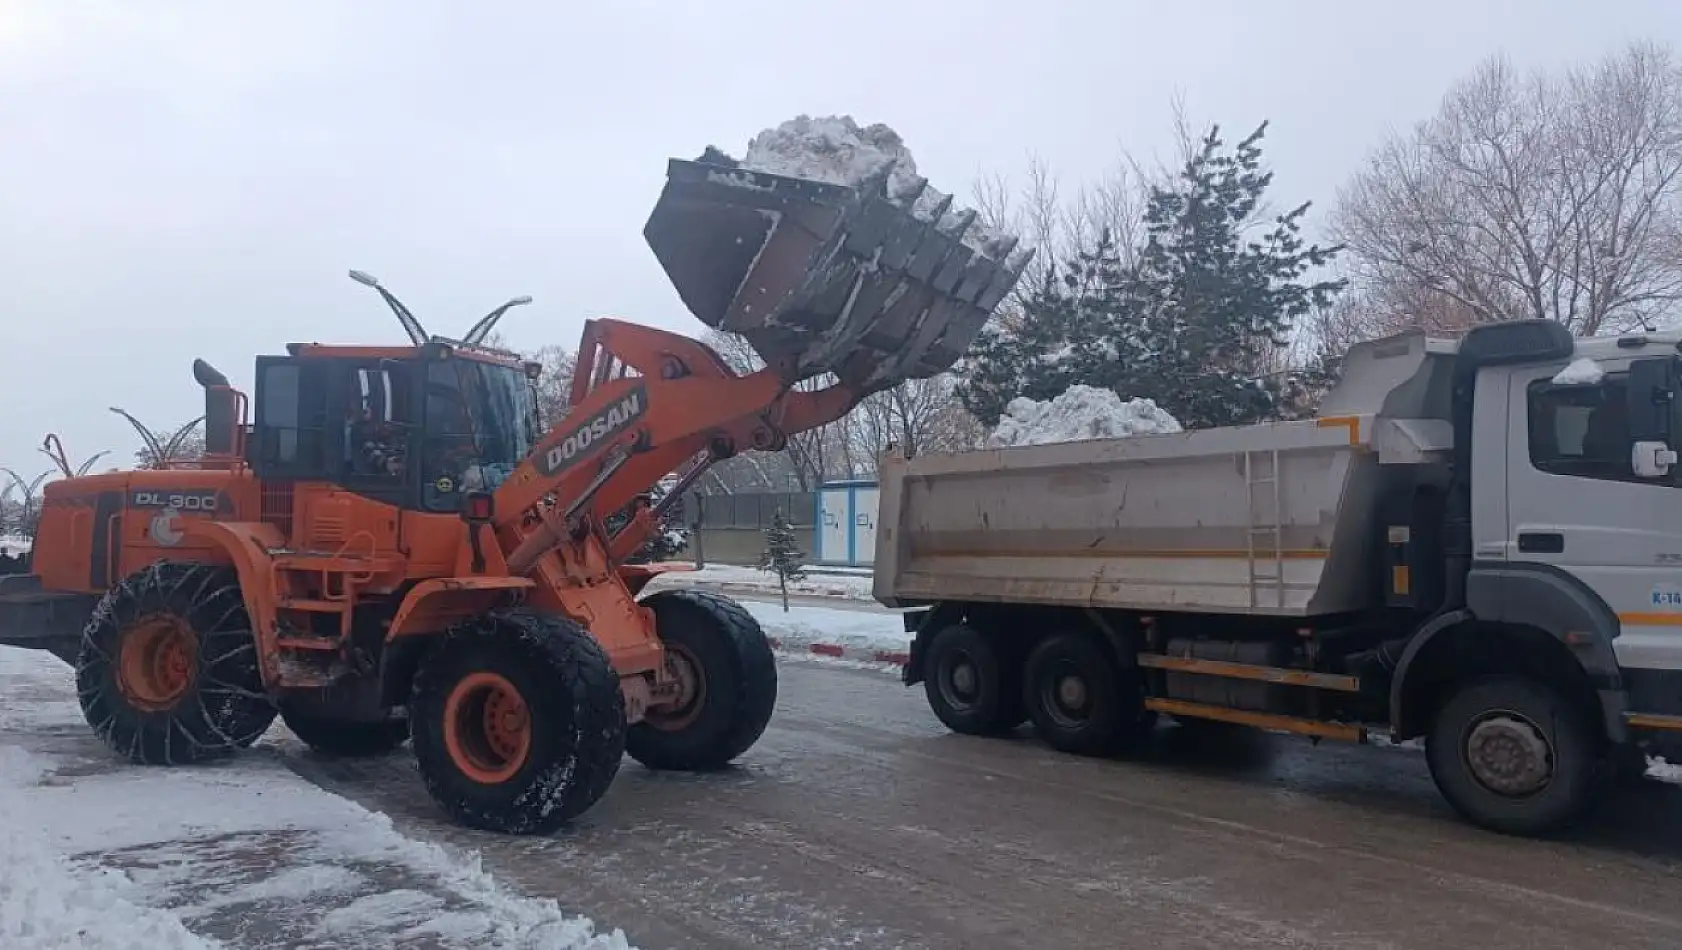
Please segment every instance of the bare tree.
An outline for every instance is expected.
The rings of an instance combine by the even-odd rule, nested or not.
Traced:
[[[137,468],[144,470],[162,470],[195,466],[204,453],[205,445],[202,427],[205,418],[201,416],[172,430],[152,430],[131,414],[118,407],[111,407],[111,411],[121,416],[130,423],[142,440],[142,448],[135,452]]]
[[[40,514],[41,499],[40,492],[42,486],[53,473],[46,472],[27,480],[9,468],[0,467],[0,474],[8,479],[6,491],[0,498],[0,508],[7,512],[6,523],[0,534],[8,534],[33,539]],[[20,498],[15,502],[8,499],[14,490]]]
[[[1476,323],[1534,317],[1559,320],[1580,336],[1625,330],[1675,316],[1682,302],[1682,69],[1667,48],[1639,42],[1587,68],[1523,77],[1503,58],[1491,59],[1447,94],[1436,116],[1381,146],[1340,194],[1331,229],[1353,254],[1356,284],[1374,327],[1426,326],[1454,332]]]
[[[571,388],[576,366],[576,354],[560,344],[549,344],[525,355],[527,359],[534,360],[542,365],[542,371],[535,385],[538,407],[545,425],[553,425],[565,416],[570,408]]]

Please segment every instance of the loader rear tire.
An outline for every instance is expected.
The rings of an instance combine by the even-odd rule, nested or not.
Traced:
[[[546,834],[584,812],[603,796],[617,773],[625,748],[625,711],[619,679],[602,647],[583,627],[567,618],[505,609],[455,627],[430,648],[416,672],[409,709],[413,745],[420,773],[431,795],[455,821],[474,828],[513,834]]]
[[[379,722],[339,720],[321,716],[301,709],[282,707],[281,714],[284,724],[297,738],[316,752],[332,757],[349,758],[380,756],[396,749],[409,739],[409,723],[407,717]]]
[[[1027,719],[1020,662],[1011,665],[1000,654],[994,640],[972,627],[956,623],[937,632],[931,640],[923,662],[926,700],[938,719],[952,731],[968,735],[998,735],[1014,729]]]
[[[656,614],[657,630],[675,674],[690,685],[687,698],[673,708],[652,708],[642,722],[632,727],[627,735],[627,752],[650,769],[701,771],[724,768],[753,745],[762,735],[772,715],[779,689],[775,658],[763,630],[751,614],[734,601],[712,593],[690,590],[669,590],[656,593],[641,601]]]
[[[217,758],[253,744],[270,726],[278,710],[264,691],[251,625],[234,571],[215,566],[160,562],[123,579],[98,602],[84,630],[76,671],[78,698],[86,720],[100,738],[131,761],[142,764],[177,765]]]
[[[1057,751],[1086,756],[1101,756],[1133,751],[1147,741],[1155,724],[1155,714],[1145,709],[1142,685],[1138,669],[1123,669],[1101,643],[1084,633],[1072,632],[1049,636],[1031,652],[1026,666],[1025,699],[1038,736]]]

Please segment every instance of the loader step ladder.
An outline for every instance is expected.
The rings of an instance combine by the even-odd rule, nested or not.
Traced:
[[[1282,608],[1286,607],[1285,594],[1283,521],[1280,454],[1277,449],[1261,451],[1246,451],[1243,456],[1247,501],[1246,548],[1249,605],[1253,608]],[[1263,597],[1263,588],[1271,585],[1271,596]]]
[[[349,640],[359,588],[379,573],[393,569],[394,563],[388,558],[360,555],[300,553],[275,555],[272,564],[274,590],[316,589],[321,596],[307,597],[281,595],[276,606],[283,613],[330,615],[336,618],[338,629],[336,638],[313,633],[282,635],[276,643],[283,649],[326,652],[338,652]],[[290,581],[295,578],[305,583],[295,585]],[[313,629],[313,624],[305,624],[305,630]]]

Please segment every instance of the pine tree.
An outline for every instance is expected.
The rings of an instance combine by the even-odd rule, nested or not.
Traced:
[[[779,507],[774,513],[772,524],[765,531],[767,546],[761,556],[759,568],[777,574],[784,612],[789,611],[788,584],[791,580],[797,582],[805,578],[804,565],[805,553],[799,549],[792,525]]]
[[[959,392],[969,410],[990,425],[1014,395],[1051,399],[1076,383],[1111,389],[1124,398],[1151,397],[1189,428],[1243,424],[1295,413],[1304,393],[1320,382],[1308,371],[1274,371],[1292,325],[1342,290],[1343,280],[1307,281],[1310,270],[1328,265],[1341,248],[1307,244],[1300,233],[1307,202],[1273,219],[1265,233],[1253,234],[1272,174],[1261,165],[1264,123],[1230,150],[1213,127],[1173,180],[1149,189],[1144,220],[1145,239],[1130,266],[1123,266],[1108,234],[1063,264],[1061,277],[1030,294],[1020,322],[1003,321],[983,336],[967,364],[971,382]]]

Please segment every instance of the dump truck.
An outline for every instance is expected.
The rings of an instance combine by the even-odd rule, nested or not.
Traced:
[[[1646,753],[1674,749],[1682,722],[1682,402],[1682,337],[1657,333],[1577,340],[1553,321],[1480,325],[1455,343],[1412,333],[1354,346],[1314,418],[1176,433],[883,460],[874,590],[880,603],[906,610],[906,629],[915,634],[904,675],[950,730],[977,735],[1009,732],[1027,720],[1050,747],[1080,755],[1141,750],[1160,715],[1193,729],[1238,725],[1328,739],[1421,739],[1438,790],[1469,821],[1504,833],[1543,834],[1582,820],[1606,789],[1646,769]]]
[[[531,298],[510,299],[456,339],[433,334],[372,275],[350,272],[380,295],[409,337],[402,345],[289,344],[285,352],[257,357],[251,400],[202,359],[192,366],[205,401],[205,456],[192,466],[60,478],[45,487],[30,572],[0,578],[0,643],[45,648],[75,663],[78,699],[90,728],[133,763],[180,766],[232,754],[256,741],[278,716],[307,745],[333,755],[377,755],[411,741],[427,790],[449,816],[468,826],[509,833],[545,832],[585,811],[606,793],[626,753],[652,769],[718,769],[747,751],[765,730],[777,696],[777,672],[765,633],[742,607],[708,592],[643,590],[661,568],[629,559],[660,527],[651,489],[677,472],[666,499],[675,501],[712,464],[746,450],[780,450],[791,435],[838,419],[870,393],[951,367],[1029,261],[991,236],[986,248],[966,233],[972,221],[916,213],[924,179],[887,189],[889,166],[848,185],[767,174],[719,160],[674,161],[643,235],[686,305],[704,324],[746,337],[766,365],[743,376],[700,341],[611,318],[586,321],[565,418],[540,421],[533,384],[542,368],[484,342],[503,315]]]

